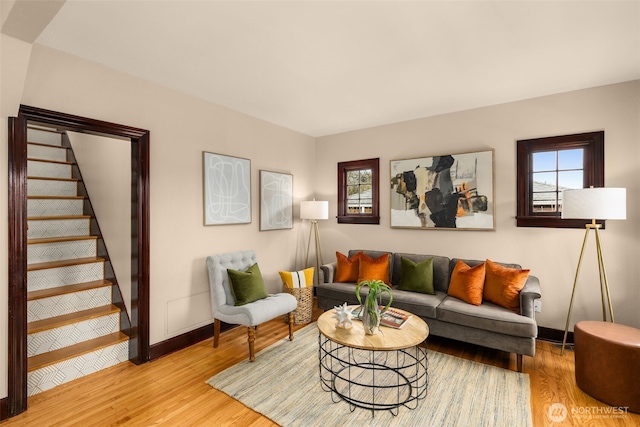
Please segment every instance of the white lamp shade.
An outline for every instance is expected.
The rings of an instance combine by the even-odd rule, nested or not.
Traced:
[[[584,188],[582,189],[576,189],[564,190],[562,194],[562,209],[561,218],[566,219],[610,219],[621,220],[626,219],[626,188]]]
[[[300,209],[300,218],[302,219],[321,220],[325,220],[329,218],[328,213],[329,201],[313,201],[305,201],[301,202]]]

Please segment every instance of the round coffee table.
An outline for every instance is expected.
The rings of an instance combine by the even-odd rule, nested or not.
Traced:
[[[401,329],[381,326],[378,335],[365,335],[361,320],[353,320],[353,325],[350,329],[335,328],[336,320],[333,316],[335,309],[329,310],[322,314],[317,321],[319,332],[319,364],[321,385],[325,391],[331,391],[334,403],[343,400],[349,403],[351,412],[357,407],[372,410],[389,410],[396,416],[401,405],[414,410],[421,399],[426,398],[428,381],[427,349],[418,345],[425,341],[429,333],[428,325],[417,316],[405,311],[394,308],[392,309],[411,316]]]

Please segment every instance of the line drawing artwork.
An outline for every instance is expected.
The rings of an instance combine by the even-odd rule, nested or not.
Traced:
[[[205,152],[203,153],[204,170],[204,207],[205,225],[251,223],[251,215],[250,173],[251,171],[250,160],[234,157]]]
[[[293,176],[289,174],[285,174],[260,170],[260,230],[272,230],[292,228],[292,204]]]

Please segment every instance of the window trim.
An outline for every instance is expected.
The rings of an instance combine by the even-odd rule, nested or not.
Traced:
[[[380,224],[379,207],[379,157],[370,159],[342,162],[338,162],[337,172],[338,194],[338,207],[337,222],[344,224]],[[348,213],[346,172],[357,170],[371,169],[372,173],[372,206],[371,213]]]
[[[593,187],[604,187],[604,131],[522,140],[517,140],[517,212],[516,217],[517,227],[579,228],[583,228],[592,221],[580,219],[561,219],[560,213],[547,213],[535,214],[530,211],[533,183],[531,179],[533,163],[533,153],[543,151],[554,151],[573,148],[584,148],[584,169],[583,181],[584,188]],[[604,229],[604,221],[598,221]]]

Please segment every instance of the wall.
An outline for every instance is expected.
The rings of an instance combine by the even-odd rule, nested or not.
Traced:
[[[379,157],[381,168],[381,225],[339,225],[334,218],[320,223],[325,263],[335,259],[335,252],[359,248],[438,254],[445,256],[519,263],[540,278],[542,289],[542,312],[536,316],[540,326],[564,330],[576,267],[584,234],[584,230],[570,229],[519,228],[515,224],[516,202],[516,140],[601,130],[605,131],[605,186],[627,188],[627,221],[607,221],[601,238],[615,314],[617,322],[640,327],[640,313],[637,309],[640,298],[640,290],[633,267],[640,262],[640,179],[640,81],[626,83],[584,90],[416,120],[323,137],[317,140],[316,194],[319,199],[330,200],[330,219],[336,215],[336,168],[338,162]],[[495,148],[496,231],[458,231],[390,229],[390,160],[482,150]],[[602,318],[594,240],[592,236],[580,274],[572,324],[579,320]]]
[[[72,132],[68,132],[69,137],[80,171],[105,242],[119,287],[128,313],[131,314],[131,237],[132,233],[131,224],[132,213],[131,204],[131,141]]]
[[[334,259],[333,253],[357,247],[418,252],[521,263],[540,278],[544,295],[542,313],[538,314],[539,325],[563,330],[583,231],[515,227],[515,140],[604,129],[606,133],[606,185],[628,188],[628,220],[609,222],[602,236],[617,322],[640,327],[640,315],[635,308],[640,300],[640,288],[630,267],[640,262],[640,212],[638,171],[640,167],[640,81],[556,95],[324,137],[318,140],[152,84],[41,46],[33,46],[2,35],[2,121],[16,113],[19,103],[151,130],[151,344],[156,343],[210,322],[209,294],[204,262],[208,254],[252,248],[257,250],[270,292],[278,288],[278,270],[302,267],[309,225],[295,221],[293,230],[258,232],[258,169],[264,169],[294,174],[294,214],[297,219],[299,202],[314,197],[330,201],[330,218],[336,214],[336,163],[379,156],[381,160],[381,225],[337,225],[335,219],[320,222],[325,262]],[[390,229],[389,224],[389,160],[478,150],[495,148],[497,218],[495,232]],[[202,196],[202,150],[252,159],[253,223],[245,225],[203,227]],[[584,255],[592,262],[583,266],[573,322],[586,318],[597,319],[600,315],[594,252]],[[0,278],[0,326],[4,332],[0,344],[0,366],[7,366],[6,320],[7,316],[7,220],[0,230]],[[6,368],[0,368],[0,398],[6,396]],[[6,176],[6,148],[0,156],[1,176]],[[7,180],[3,178],[0,191],[5,213]],[[6,126],[2,126],[1,136],[6,142]]]
[[[151,286],[150,343],[154,344],[212,322],[205,259],[209,254],[248,249],[256,249],[269,292],[280,288],[278,271],[301,267],[309,225],[296,220],[293,229],[259,232],[258,171],[262,169],[294,174],[294,217],[298,216],[300,201],[312,198],[315,142],[313,138],[150,83],[39,45],[27,46],[32,51],[25,74],[17,72],[7,83],[21,86],[20,79],[25,80],[24,89],[12,104],[7,116],[16,114],[19,103],[150,130],[150,161],[151,223],[150,280]],[[251,159],[252,175],[252,224],[227,226],[203,226],[202,154],[203,150]],[[5,332],[0,347],[0,380],[0,398],[6,396],[7,342]],[[0,228],[0,238],[4,243],[0,250],[0,271],[6,279],[7,263],[6,251],[7,227]],[[0,324],[6,333],[7,305],[5,296],[0,307]],[[7,180],[3,177],[2,188],[5,213]],[[0,285],[0,295],[6,295],[7,284],[4,278]],[[2,63],[13,58],[6,53],[3,44]],[[2,153],[4,173],[6,178],[6,148]],[[6,142],[6,130],[1,134]]]
[[[4,213],[8,212],[8,178],[8,151],[7,146],[8,136],[7,129],[8,117],[17,115],[20,102],[31,50],[31,45],[0,33],[0,51],[1,55],[0,66],[0,139],[3,148],[0,152],[0,177],[4,177],[0,182],[0,209],[3,213],[0,217],[0,265],[0,398],[7,396],[7,384],[8,344],[7,340],[8,334],[8,234],[8,218]],[[1,9],[4,14],[4,5]]]

